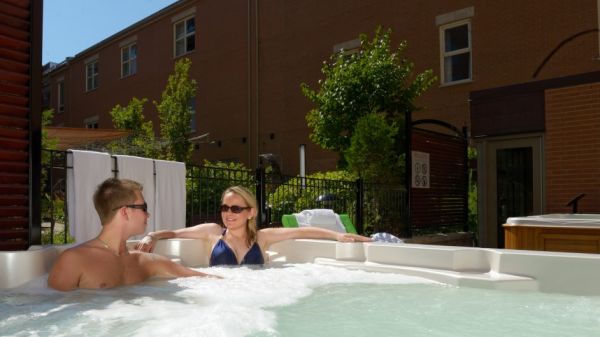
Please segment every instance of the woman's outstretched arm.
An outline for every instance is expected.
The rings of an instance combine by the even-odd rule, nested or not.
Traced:
[[[212,235],[220,235],[222,228],[219,224],[213,223],[206,223],[190,227],[179,229],[174,231],[166,230],[162,230],[149,233],[136,244],[135,249],[145,252],[153,252],[156,241],[163,239],[178,238],[205,239]]]
[[[373,240],[368,237],[350,233],[342,233],[317,227],[300,227],[298,228],[267,228],[258,231],[258,238],[261,242],[262,249],[267,249],[270,245],[280,241],[292,239],[319,239],[336,240],[342,242],[369,242]]]

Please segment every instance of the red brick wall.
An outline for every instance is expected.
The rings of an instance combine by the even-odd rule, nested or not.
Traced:
[[[594,83],[550,90],[545,92],[546,114],[545,161],[546,169],[546,209],[547,213],[560,212],[568,212],[569,208],[565,206],[570,200],[580,193],[587,194],[579,203],[579,213],[600,213],[600,83]]]
[[[113,127],[108,111],[117,104],[125,105],[134,96],[158,100],[173,67],[172,46],[172,16],[196,6],[196,50],[188,55],[193,61],[191,75],[198,81],[197,106],[197,131],[192,137],[210,132],[210,140],[223,145],[204,144],[193,153],[196,159],[237,159],[254,168],[259,153],[272,153],[279,157],[282,170],[287,174],[297,174],[299,169],[298,145],[307,144],[307,173],[333,169],[339,157],[334,153],[322,150],[310,141],[305,116],[313,106],[300,91],[300,83],[308,83],[313,89],[322,77],[320,70],[333,51],[333,46],[357,38],[361,32],[371,36],[378,25],[393,29],[393,44],[406,39],[408,47],[403,55],[415,63],[415,72],[431,69],[440,78],[440,40],[435,17],[473,6],[474,15],[471,19],[473,81],[455,85],[440,85],[439,80],[416,103],[424,108],[414,112],[413,119],[439,119],[461,128],[470,124],[469,92],[578,74],[598,70],[598,34],[585,34],[569,40],[572,36],[598,26],[596,0],[540,0],[530,1],[440,0],[408,2],[394,0],[212,1],[186,0],[177,2],[167,11],[142,24],[136,25],[77,55],[59,75],[65,78],[65,113],[54,122],[82,128],[84,118],[99,115],[99,128]],[[118,43],[134,35],[138,38],[138,74],[120,79]],[[99,55],[100,87],[92,92],[84,92],[84,60],[95,54]],[[149,118],[159,125],[154,106],[149,102],[146,107]],[[555,48],[563,43],[535,78],[534,73]]]

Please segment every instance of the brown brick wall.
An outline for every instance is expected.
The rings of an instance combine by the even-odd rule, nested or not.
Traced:
[[[173,67],[172,46],[172,16],[196,6],[196,50],[188,55],[193,63],[191,74],[198,82],[196,136],[210,132],[210,140],[222,146],[203,144],[194,153],[194,159],[237,159],[254,168],[259,153],[272,153],[278,156],[282,170],[287,174],[297,174],[299,169],[298,145],[307,144],[307,173],[333,169],[337,160],[337,154],[322,150],[310,141],[305,118],[312,105],[300,92],[300,83],[306,83],[314,88],[321,75],[322,62],[331,56],[333,46],[357,38],[362,32],[371,36],[378,25],[393,29],[393,44],[405,39],[409,45],[403,56],[414,62],[416,73],[431,68],[438,78],[440,73],[439,32],[435,17],[473,6],[474,14],[471,18],[473,81],[452,85],[440,85],[439,80],[416,103],[424,108],[413,113],[413,119],[437,118],[460,128],[470,125],[469,93],[473,91],[584,73],[598,69],[598,42],[596,34],[588,34],[569,40],[575,34],[597,27],[596,0],[541,0],[529,1],[439,0],[412,2],[389,0],[217,1],[182,0],[150,20],[119,33],[77,55],[60,75],[65,75],[66,113],[55,120],[67,126],[82,127],[85,118],[99,114],[99,128],[112,128],[108,112],[116,104],[126,105],[132,96],[158,100]],[[138,38],[138,74],[121,79],[119,75],[119,42],[134,35]],[[84,60],[95,54],[99,55],[100,87],[92,92],[84,92]],[[556,51],[534,79],[533,73],[556,47],[567,40],[563,47]],[[158,125],[155,107],[148,102],[146,109],[150,118]]]
[[[579,203],[579,213],[600,213],[600,83],[596,83],[549,90],[545,92],[546,110],[545,163],[546,167],[546,209],[548,213],[561,212],[568,212],[569,208],[565,206],[570,200],[580,193],[587,194]]]

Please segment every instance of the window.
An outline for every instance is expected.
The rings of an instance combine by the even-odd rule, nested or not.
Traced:
[[[64,111],[64,80],[63,82],[62,80],[57,82],[57,112],[59,113],[63,113]]]
[[[191,132],[196,132],[196,101],[195,97],[193,97],[189,100],[188,104],[188,108],[189,108],[191,112],[190,127]]]
[[[462,21],[440,27],[441,57],[441,71],[443,83],[445,84],[461,82],[471,80],[471,30],[469,21]]]
[[[99,83],[98,78],[98,61],[93,61],[86,64],[86,91],[89,91],[93,90],[97,88]]]
[[[360,50],[361,44],[360,39],[354,39],[348,41],[337,44],[333,46],[333,53],[337,53],[342,52],[345,57],[349,57],[354,54],[358,53]]]
[[[98,120],[99,120],[98,116],[92,116],[94,117],[87,118],[84,120],[84,124],[85,128],[90,129],[98,129],[99,125],[98,124]]]
[[[126,77],[137,73],[137,45],[134,43],[121,48],[121,77]]]
[[[195,48],[195,17],[191,17],[186,19],[179,21],[174,24],[174,45],[175,57],[181,56],[194,50]]]

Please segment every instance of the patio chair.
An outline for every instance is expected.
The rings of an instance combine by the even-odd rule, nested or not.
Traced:
[[[339,218],[345,229],[347,233],[358,234],[348,214],[338,214]],[[297,220],[295,214],[284,214],[282,217],[282,223],[283,227],[290,228],[300,227]]]

